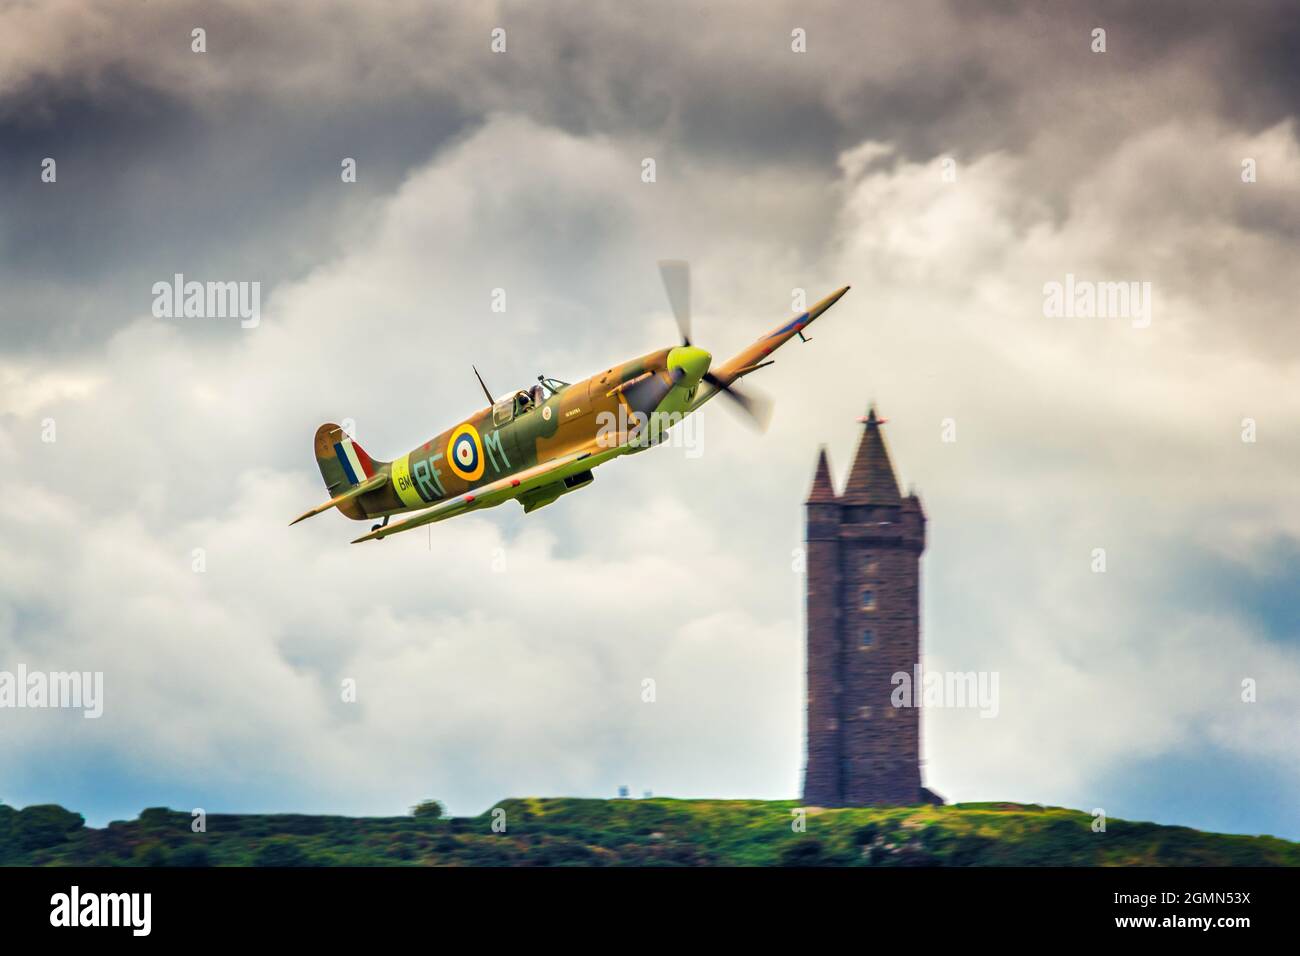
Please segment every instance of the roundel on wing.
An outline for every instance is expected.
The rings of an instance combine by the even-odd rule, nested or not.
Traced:
[[[484,464],[481,440],[478,432],[472,424],[466,423],[457,428],[452,434],[447,447],[446,456],[448,463],[455,474],[468,481],[475,481],[483,475]]]

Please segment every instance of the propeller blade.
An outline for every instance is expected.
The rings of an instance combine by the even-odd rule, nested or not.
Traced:
[[[658,263],[662,280],[684,344],[690,345],[691,319],[691,283],[689,263],[683,260],[662,260]]]
[[[760,431],[765,431],[770,421],[772,412],[772,401],[762,394],[746,394],[726,385],[713,372],[706,372],[702,378],[735,403],[735,407],[743,412],[748,422]]]
[[[691,280],[689,263],[684,260],[660,260],[658,264],[664,286],[682,338],[683,345],[691,345]],[[771,400],[762,395],[742,393],[725,384],[713,372],[706,372],[701,379],[727,396],[743,414],[748,422],[759,430],[765,430],[770,420],[772,409]]]

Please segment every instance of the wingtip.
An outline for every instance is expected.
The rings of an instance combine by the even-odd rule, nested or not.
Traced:
[[[814,319],[818,317],[835,304],[849,291],[850,287],[847,285],[835,291],[819,302],[808,312],[810,319]]]

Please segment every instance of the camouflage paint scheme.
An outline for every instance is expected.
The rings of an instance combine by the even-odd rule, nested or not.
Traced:
[[[480,410],[399,458],[386,462],[372,459],[338,426],[328,422],[316,431],[314,451],[331,500],[299,516],[292,524],[334,507],[353,520],[364,520],[421,511],[415,518],[378,527],[355,541],[370,540],[510,500],[520,500],[527,513],[591,482],[593,468],[616,457],[653,447],[640,430],[653,414],[689,415],[717,394],[719,388],[701,380],[712,364],[710,353],[689,344],[662,349],[609,368],[575,384],[552,383],[553,393],[535,386]],[[757,369],[775,349],[799,334],[849,290],[847,285],[769,333],[712,372],[724,388]],[[628,432],[610,431],[610,422],[631,423]]]

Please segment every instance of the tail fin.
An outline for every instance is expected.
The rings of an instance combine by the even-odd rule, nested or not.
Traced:
[[[320,426],[316,432],[314,449],[319,469],[327,489],[332,497],[343,493],[373,477],[377,471],[375,461],[339,426],[331,422]]]
[[[368,515],[357,499],[363,495],[386,485],[389,480],[386,462],[376,462],[337,425],[328,422],[317,430],[314,444],[316,458],[322,477],[331,496],[328,501],[309,510],[290,523],[292,525],[335,507],[350,519],[362,519]]]

